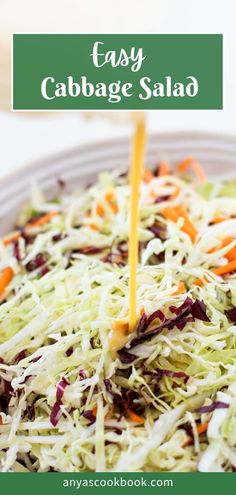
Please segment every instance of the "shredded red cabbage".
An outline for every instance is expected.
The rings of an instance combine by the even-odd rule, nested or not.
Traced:
[[[145,313],[143,313],[139,321],[136,331],[138,335],[141,333],[143,333],[147,328],[147,321],[148,321],[147,317]]]
[[[22,350],[15,358],[15,363],[17,364],[23,359],[26,357],[26,354],[24,350]]]
[[[19,244],[18,240],[14,241],[13,242],[13,253],[14,257],[18,260],[16,261],[21,261],[21,257],[20,253]]]
[[[128,352],[125,347],[118,351],[118,354],[121,362],[125,364],[129,364],[133,362],[137,357],[137,356],[133,354]]]
[[[61,401],[62,398],[66,387],[69,385],[68,381],[63,377],[61,381],[59,383],[57,387],[56,396],[56,398],[58,402]]]
[[[30,272],[36,270],[36,269],[41,267],[45,265],[47,261],[46,255],[44,253],[40,253],[36,255],[36,257],[26,264],[25,269]]]
[[[80,379],[81,381],[87,378],[87,375],[85,370],[80,370],[79,373]]]
[[[104,384],[107,391],[107,392],[111,392],[112,391],[112,387],[111,382],[110,380],[106,378],[105,380],[104,378]]]
[[[135,347],[143,342],[148,340],[157,335],[165,328],[170,330],[176,326],[179,330],[183,330],[183,329],[188,322],[192,321],[196,318],[205,321],[210,321],[206,314],[205,306],[204,302],[198,300],[194,301],[188,296],[183,303],[178,307],[174,306],[170,306],[170,311],[176,315],[174,318],[165,319],[165,317],[162,311],[158,310],[151,314],[145,321],[142,314],[140,326],[142,330],[137,334],[139,335],[130,341],[129,348]],[[148,327],[157,317],[162,321],[162,324],[148,332],[144,332]],[[124,350],[127,348],[123,348]]]
[[[148,326],[157,318],[159,318],[161,322],[164,322],[165,318],[165,317],[164,313],[160,310],[157,310],[155,311],[148,317],[147,322]]]
[[[163,376],[166,376],[176,378],[184,379],[185,384],[188,381],[189,377],[185,372],[181,371],[173,371],[165,369],[158,369],[154,371],[148,370],[144,367],[143,368],[143,375],[148,375],[155,379],[159,379]]]
[[[59,420],[61,415],[61,411],[60,406],[61,408],[61,402],[56,401],[54,405],[53,406],[50,416],[50,421],[51,423],[54,427],[58,425],[57,424]]]
[[[236,307],[234,307],[230,309],[225,311],[225,313],[227,317],[232,323],[236,324]]]
[[[127,413],[127,410],[130,409],[138,414],[143,414],[144,410],[144,406],[141,403],[141,398],[138,392],[132,389],[128,390],[124,388],[122,388],[121,387],[120,394],[116,393],[113,394],[113,402],[115,406],[119,409],[120,418]]]
[[[161,325],[157,327],[152,330],[132,339],[130,343],[130,348],[135,347],[143,342],[148,340],[157,335],[165,328],[171,329],[175,326],[179,325],[179,329],[183,329],[185,325],[189,320],[187,318],[191,311],[190,300],[193,304],[193,302],[190,298],[186,298],[188,299],[179,308],[175,308],[175,311],[179,313],[173,318],[165,319]]]
[[[91,423],[89,424],[94,424],[96,421],[96,417],[93,413],[92,410],[87,410],[83,412],[83,416]]]
[[[212,412],[216,409],[225,409],[229,407],[229,404],[219,401],[214,401],[216,402],[211,402],[213,403],[207,406],[203,406],[199,408],[198,408],[196,412],[201,413],[205,413]]]
[[[174,306],[173,305],[169,307],[170,311],[175,314],[178,315],[182,313],[186,308],[188,308],[193,305],[193,302],[191,298],[187,297],[183,303],[178,307]]]
[[[193,304],[191,307],[191,313],[194,318],[204,321],[208,322],[210,321],[206,313],[206,306],[204,302],[197,299]]]

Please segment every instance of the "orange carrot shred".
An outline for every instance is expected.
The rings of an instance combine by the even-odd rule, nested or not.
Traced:
[[[0,295],[2,295],[3,294],[5,289],[11,281],[14,275],[14,273],[11,267],[7,267],[1,272],[0,277]]]
[[[236,259],[236,247],[232,247],[224,256],[229,260],[227,261],[232,261]],[[227,236],[222,242],[222,247],[225,247],[230,244],[234,241],[234,238],[230,236]]]
[[[168,220],[170,220],[176,223],[178,219],[178,215],[175,210],[175,209],[171,207],[167,207],[162,210],[162,212],[163,216]]]
[[[127,412],[129,417],[132,421],[136,423],[143,424],[145,420],[143,420],[145,419],[134,412],[130,409],[128,409]]]
[[[113,201],[115,202],[110,203],[110,206],[114,214],[117,214],[119,210],[119,208],[117,202]]]
[[[153,178],[153,174],[151,170],[147,168],[146,168],[143,174],[143,180],[144,182],[149,183]]]
[[[233,242],[234,240],[234,238],[230,236],[226,236],[221,243],[220,246],[217,246],[209,250],[208,253],[209,254],[216,252],[222,248],[227,246]],[[223,256],[229,260],[227,261],[232,261],[236,259],[236,247],[234,247],[228,251],[228,252]]]
[[[196,279],[193,283],[194,285],[199,286],[203,285],[204,281],[204,280],[197,278],[199,279]]]
[[[229,261],[234,261],[236,258],[236,247],[232,248],[229,252],[225,254],[225,256],[228,260]]]
[[[224,217],[217,217],[213,218],[210,222],[211,224],[215,224],[223,222],[228,219]]]
[[[188,157],[181,161],[177,166],[177,172],[183,173],[186,172],[186,171],[192,163],[193,161],[193,157],[189,156],[191,157]]]
[[[115,199],[115,197],[114,192],[107,192],[105,196],[106,201],[109,202],[109,203],[114,201]]]
[[[206,180],[205,174],[202,168],[198,162],[192,157],[188,157],[180,163],[179,164],[177,167],[177,172],[182,173],[186,172],[188,168],[190,168],[191,167],[193,171],[198,178],[201,183],[205,182]]]
[[[200,435],[206,432],[208,428],[209,422],[205,422],[207,423],[199,424],[197,426],[197,431],[199,435]],[[192,444],[193,442],[193,438],[189,437],[186,441],[182,446],[183,449],[185,447]]]
[[[179,295],[185,292],[186,290],[186,288],[184,282],[179,282],[178,285],[178,289],[171,294],[174,296]]]
[[[103,217],[105,213],[105,211],[103,205],[99,204],[96,206],[96,212],[98,216]]]
[[[7,246],[13,242],[16,241],[20,238],[20,232],[16,231],[17,232],[14,232],[8,236],[4,238],[3,239],[2,241],[5,246]]]
[[[236,259],[234,259],[234,260],[222,266],[216,268],[212,270],[213,273],[219,276],[225,275],[232,272],[236,271]],[[199,286],[204,285],[202,284],[207,280],[197,279],[192,283],[195,285]]]
[[[172,199],[172,200],[177,198],[180,192],[180,187],[176,186],[175,191],[171,194],[170,199]]]
[[[97,406],[95,406],[92,410],[92,414],[96,417],[97,413]]]
[[[98,231],[99,231],[99,227],[95,224],[94,223],[90,223],[89,225],[88,223],[88,227],[93,230]]]
[[[189,235],[193,242],[194,242],[196,238],[197,232],[191,221],[188,216],[186,209],[184,206],[179,206],[175,208],[171,207],[167,207],[162,210],[162,213],[165,218],[172,221],[176,223],[180,215],[181,216],[182,216],[184,220],[184,224],[182,228],[183,231]]]
[[[186,210],[185,206],[177,206],[176,209],[178,214],[183,217],[184,221],[184,226],[183,224],[182,230],[188,234],[191,238],[193,242],[194,242],[196,238],[197,232],[188,215]]]
[[[236,260],[234,260],[222,266],[218,267],[213,270],[213,273],[220,276],[223,275],[230,273],[236,270]]]
[[[169,171],[169,166],[168,162],[163,160],[164,161],[161,161],[159,165],[158,176],[163,176],[168,175],[170,170]]]
[[[107,193],[106,192],[105,198],[108,203],[109,203],[110,207],[115,215],[116,214],[117,214],[119,210],[119,209],[115,196],[115,195],[112,191]]]
[[[58,215],[59,213],[56,211],[52,211],[44,215],[39,218],[28,223],[28,227],[38,227],[42,226],[47,223],[51,221],[51,219]]]
[[[199,435],[200,435],[205,432],[206,432],[208,428],[209,422],[207,422],[197,425],[197,431]]]

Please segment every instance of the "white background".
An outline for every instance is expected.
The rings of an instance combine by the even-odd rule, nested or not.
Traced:
[[[37,2],[30,0],[0,0],[0,169],[0,177],[23,165],[40,157],[90,141],[130,134],[130,127],[125,124],[111,122],[100,116],[88,119],[78,112],[20,114],[9,112],[10,84],[10,32],[40,32],[119,33],[224,33],[224,110],[186,111],[158,111],[148,112],[148,120],[150,132],[172,130],[207,130],[232,133],[236,135],[236,64],[235,60],[236,38],[236,9],[234,0],[161,0],[41,0]]]

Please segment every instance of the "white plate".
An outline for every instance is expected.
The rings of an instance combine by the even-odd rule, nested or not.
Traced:
[[[104,170],[121,169],[126,169],[129,163],[130,143],[129,139],[122,139],[91,144],[36,162],[29,166],[21,169],[1,181],[0,188],[0,235],[4,234],[13,228],[21,207],[27,200],[29,196],[30,183],[35,179],[46,194],[51,198],[58,190],[57,178],[62,178],[67,184],[67,188],[81,187],[94,181],[98,173]],[[202,163],[207,175],[215,181],[219,177],[236,178],[236,137],[213,133],[185,132],[177,132],[149,136],[146,161],[149,166],[157,164],[160,159],[167,159],[171,163],[175,163],[190,155],[194,156]]]

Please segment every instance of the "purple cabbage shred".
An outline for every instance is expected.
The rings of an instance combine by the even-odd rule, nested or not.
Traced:
[[[118,353],[120,361],[125,364],[130,364],[138,357],[134,354],[130,353],[124,348],[120,350],[119,349]]]
[[[57,424],[59,420],[61,415],[61,411],[60,406],[61,406],[61,402],[56,401],[54,405],[53,406],[50,416],[50,421],[51,423],[54,427],[58,425]]]
[[[68,381],[63,377],[59,383],[57,387],[56,396],[57,402],[61,401],[62,398],[66,387],[69,385]]]
[[[92,410],[87,410],[83,412],[83,416],[91,423],[89,424],[94,424],[96,421],[96,417],[93,413]]]
[[[207,413],[212,412],[216,409],[227,409],[229,406],[229,404],[220,401],[216,401],[214,402],[213,402],[209,405],[200,407],[196,412],[201,413]]]
[[[235,324],[236,324],[236,307],[234,307],[230,309],[225,311],[225,314],[230,321]]]

